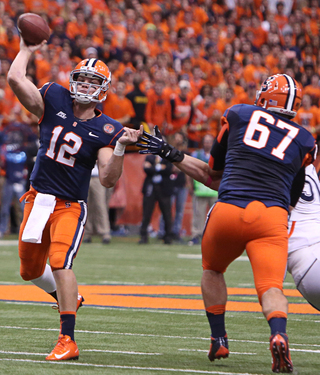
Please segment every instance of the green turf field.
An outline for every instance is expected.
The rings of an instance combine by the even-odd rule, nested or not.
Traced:
[[[5,302],[0,301],[0,374],[28,375],[75,374],[214,374],[238,375],[243,374],[271,374],[271,356],[268,349],[269,328],[261,313],[226,312],[226,321],[231,354],[229,358],[211,363],[206,356],[209,345],[210,330],[204,311],[97,307],[84,306],[77,312],[76,339],[80,352],[79,361],[51,363],[44,360],[53,347],[58,336],[59,315],[49,304],[37,303]],[[74,266],[79,284],[86,285],[164,285],[199,286],[201,274],[200,246],[174,245],[168,246],[155,241],[149,245],[137,245],[138,238],[113,238],[111,245],[103,245],[98,242],[82,245]],[[289,314],[288,325],[291,352],[296,374],[320,374],[320,315],[316,314]],[[1,268],[0,285],[25,284],[19,277],[19,263],[16,246],[0,246],[0,260]],[[228,287],[254,287],[249,261],[242,259],[232,264],[226,274]],[[290,274],[285,281],[285,288],[295,288]],[[239,300],[257,301],[256,296],[238,296]],[[295,302],[305,303],[301,298],[295,298]]]

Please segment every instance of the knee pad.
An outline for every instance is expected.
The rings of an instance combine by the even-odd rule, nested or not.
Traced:
[[[41,269],[35,269],[37,270],[30,269],[26,269],[22,267],[20,269],[20,275],[24,281],[29,281],[37,278],[41,276],[43,272],[43,270]]]

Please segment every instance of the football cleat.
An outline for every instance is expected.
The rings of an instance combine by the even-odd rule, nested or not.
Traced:
[[[80,294],[78,292],[77,303],[76,311],[78,311],[78,309],[82,306],[84,301],[85,301],[84,297]],[[60,312],[59,308],[59,304],[57,301],[56,305],[52,306],[52,308],[58,310],[58,312]]]
[[[77,360],[79,357],[79,351],[77,345],[75,341],[71,340],[70,336],[66,335],[61,335],[60,333],[58,341],[55,347],[52,351],[46,358],[46,360],[50,361],[69,360]]]
[[[211,343],[210,348],[208,353],[208,357],[210,361],[214,361],[215,359],[226,358],[229,356],[228,342],[227,335],[223,336],[225,337],[213,338],[211,336]]]
[[[287,74],[277,74],[267,78],[257,92],[256,99],[254,104],[275,113],[285,115],[291,118],[295,117],[300,107],[302,98],[302,90],[298,82]]]
[[[276,373],[293,373],[293,366],[290,355],[288,342],[288,338],[286,334],[278,332],[270,337],[270,349],[272,356],[272,371]]]

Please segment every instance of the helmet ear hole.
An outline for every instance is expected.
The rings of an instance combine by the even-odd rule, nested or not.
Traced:
[[[262,108],[266,108],[267,102],[265,98],[261,98],[261,102],[260,100]]]

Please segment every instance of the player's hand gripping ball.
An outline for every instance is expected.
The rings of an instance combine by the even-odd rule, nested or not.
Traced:
[[[34,13],[23,13],[18,19],[17,24],[20,34],[24,41],[28,45],[36,45],[40,44],[44,40],[48,40],[50,36],[50,29],[46,21],[40,16]]]

